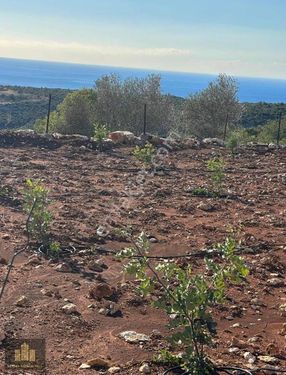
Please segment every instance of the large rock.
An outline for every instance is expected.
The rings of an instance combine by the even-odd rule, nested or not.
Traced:
[[[57,265],[55,269],[56,269],[57,272],[60,272],[67,273],[72,271],[71,267],[66,263],[62,263],[58,265]]]
[[[62,311],[66,314],[68,315],[73,314],[78,314],[77,307],[76,305],[72,303],[69,303],[67,304],[62,307]]]
[[[82,364],[79,368],[80,369],[90,369],[92,368],[97,369],[101,369],[105,370],[109,368],[110,367],[110,363],[107,361],[101,358],[97,358],[89,360],[87,362]]]
[[[225,143],[222,139],[216,138],[205,138],[202,140],[202,144],[208,146],[206,145],[214,146],[218,146],[222,147],[226,144]]]
[[[257,357],[259,358],[258,359],[263,362],[270,364],[277,364],[279,362],[278,358],[266,355],[261,355]]]
[[[110,367],[108,370],[109,375],[110,374],[114,374],[120,372],[121,368],[117,366],[112,366],[114,367]]]
[[[23,295],[16,301],[15,305],[19,307],[24,307],[28,306],[28,298],[24,295]]]
[[[275,277],[268,279],[266,282],[268,286],[275,287],[283,287],[285,286],[285,282],[284,279],[278,278],[279,277]]]
[[[200,145],[200,143],[198,139],[196,138],[187,138],[183,140],[183,144],[184,148],[198,148]]]
[[[144,334],[135,332],[136,331],[124,331],[119,334],[119,336],[129,343],[139,343],[143,342],[150,341],[150,337]]]
[[[118,144],[126,144],[131,145],[135,143],[136,139],[135,135],[132,132],[128,131],[114,131],[116,132],[111,132],[108,137],[115,143]]]
[[[140,372],[144,374],[150,374],[151,372],[150,366],[146,363],[142,365],[139,369]]]
[[[110,297],[113,293],[114,292],[113,290],[108,284],[104,283],[99,283],[92,287],[89,291],[89,296],[94,299],[98,299],[101,300],[102,298],[106,298]]]
[[[244,357],[247,361],[250,364],[254,364],[256,360],[256,357],[250,352],[245,352],[243,356],[244,356]]]
[[[164,139],[158,136],[150,134],[151,133],[140,134],[140,140],[142,144],[148,143],[147,142],[152,144],[153,146],[158,147],[162,146],[166,144],[166,139]]]

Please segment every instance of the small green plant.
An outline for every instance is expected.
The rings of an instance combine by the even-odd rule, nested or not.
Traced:
[[[41,180],[36,180],[28,179],[26,181],[26,185],[23,191],[23,195],[24,203],[23,207],[25,212],[29,215],[27,226],[29,237],[45,245],[49,244],[49,235],[50,237],[49,228],[52,220],[52,216],[48,209],[50,202],[48,198],[48,191],[43,185]]]
[[[146,167],[150,167],[152,163],[152,161],[156,153],[156,149],[155,148],[152,144],[148,143],[145,143],[147,144],[143,147],[136,146],[133,152],[134,157]]]
[[[193,190],[191,191],[193,195],[197,196],[206,197],[212,197],[213,195],[214,194],[207,189],[202,187],[198,187],[198,188],[191,189]]]
[[[106,126],[101,124],[96,123],[92,126],[94,126],[94,139],[97,141],[99,150],[102,151],[103,147],[103,142],[107,137],[109,132]]]
[[[183,365],[183,363],[181,355],[177,354],[173,354],[173,353],[166,349],[162,349],[159,354],[155,355],[153,358],[153,362],[155,363],[159,363],[165,365],[174,365],[172,366],[179,365]]]
[[[54,241],[49,244],[49,252],[54,256],[58,256],[60,251],[61,246],[59,242],[55,241]]]
[[[10,197],[10,196],[12,192],[12,190],[10,186],[1,185],[0,188],[0,197]]]
[[[205,259],[205,272],[193,273],[191,265],[181,266],[169,260],[161,261],[157,259],[156,263],[150,261],[149,256],[150,244],[145,234],[141,233],[137,239],[130,238],[132,246],[121,251],[118,255],[121,259],[128,259],[129,261],[124,267],[125,272],[134,276],[139,283],[138,290],[142,296],[146,296],[154,290],[160,290],[160,294],[154,303],[156,307],[163,309],[167,314],[172,316],[170,327],[177,330],[168,338],[173,347],[183,350],[181,361],[181,367],[192,375],[206,375],[215,373],[215,365],[205,353],[205,346],[212,346],[212,339],[216,332],[216,324],[211,314],[211,309],[224,301],[228,282],[240,282],[249,273],[243,261],[236,253],[237,242],[232,238],[226,238],[224,243],[217,245],[217,260]],[[163,359],[175,360],[174,356],[167,356],[163,354]]]
[[[223,182],[225,178],[225,164],[223,159],[221,158],[213,158],[207,161],[207,168],[210,173],[211,171],[212,188],[213,186],[214,193],[218,196],[222,194],[223,184]]]
[[[233,133],[230,137],[227,142],[227,149],[228,147],[231,151],[232,156],[233,158],[235,157],[235,153],[239,145],[239,141],[237,136]]]

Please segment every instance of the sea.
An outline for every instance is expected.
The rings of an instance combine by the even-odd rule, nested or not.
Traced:
[[[95,81],[102,76],[112,73],[116,74],[122,79],[133,77],[143,78],[153,73],[161,75],[161,87],[163,93],[169,94],[181,97],[185,97],[205,89],[212,80],[216,79],[215,75],[191,73],[138,69],[95,65],[89,65],[28,60],[5,58],[0,58],[0,85],[5,85],[54,88],[73,89],[89,88],[94,87]],[[234,77],[237,81],[239,89],[238,95],[241,102],[257,102],[280,103],[286,103],[286,80],[262,78]]]

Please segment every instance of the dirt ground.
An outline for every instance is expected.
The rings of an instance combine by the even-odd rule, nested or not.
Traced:
[[[22,210],[22,190],[26,178],[42,178],[49,189],[52,202],[50,208],[54,217],[51,230],[53,236],[65,251],[60,263],[65,262],[68,272],[58,272],[58,264],[42,257],[35,261],[36,245],[17,258],[0,306],[0,370],[0,374],[34,374],[33,369],[25,372],[4,369],[5,338],[44,338],[46,342],[46,374],[100,374],[96,369],[79,370],[79,365],[100,356],[121,369],[117,374],[138,375],[141,364],[149,362],[152,374],[162,374],[165,369],[150,362],[165,344],[168,319],[163,312],[150,307],[149,300],[140,299],[134,290],[134,282],[122,273],[122,263],[105,250],[120,250],[126,245],[115,229],[119,225],[131,225],[136,234],[143,230],[152,238],[152,255],[176,255],[190,253],[209,248],[226,237],[231,227],[239,231],[238,235],[242,242],[242,254],[250,270],[250,274],[246,282],[231,288],[225,305],[213,312],[218,322],[218,334],[215,347],[209,352],[214,362],[245,367],[251,366],[244,357],[244,352],[250,352],[256,356],[269,355],[276,358],[274,365],[281,369],[286,368],[285,317],[279,307],[286,303],[285,285],[286,267],[285,239],[286,219],[286,150],[267,150],[243,149],[233,159],[227,150],[220,148],[193,149],[171,152],[164,160],[165,168],[157,173],[144,175],[138,163],[131,154],[132,148],[119,148],[106,154],[66,145],[55,150],[28,147],[0,149],[1,177],[0,185],[8,188],[10,196],[0,195],[0,267],[0,278],[2,282],[7,270],[5,263],[15,251],[22,249],[26,244],[25,227],[26,217]],[[225,190],[229,196],[225,198],[211,198],[192,196],[192,189],[198,187],[210,187],[210,176],[205,162],[213,156],[223,156],[226,162]],[[116,291],[112,298],[99,301],[90,297],[90,289],[101,282],[106,283]],[[129,344],[119,337],[119,332],[130,330],[151,336],[150,341],[142,344]],[[104,316],[99,309],[108,308],[112,302],[120,312],[114,316]],[[66,315],[61,308],[69,302],[75,303],[78,314]],[[91,263],[98,258],[104,265],[103,273],[92,270]],[[16,302],[22,295],[28,298],[24,306],[17,306]],[[265,367],[270,365],[257,359],[253,367]],[[193,259],[194,268],[199,267],[200,259]],[[99,236],[102,230],[108,232],[106,237]],[[239,349],[231,353],[232,346]]]

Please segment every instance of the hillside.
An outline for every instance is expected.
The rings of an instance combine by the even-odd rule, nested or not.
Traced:
[[[52,94],[51,110],[54,110],[63,100],[70,90],[58,89],[36,88],[12,86],[0,86],[0,129],[18,128],[22,127],[31,128],[36,120],[39,118],[45,117],[47,113],[48,107],[49,94]]]
[[[237,230],[237,235],[242,241],[239,250],[251,272],[246,281],[229,287],[226,302],[212,309],[212,314],[218,323],[218,334],[213,348],[208,349],[208,355],[218,363],[251,368],[244,353],[253,353],[256,367],[266,367],[267,354],[278,368],[285,368],[285,320],[279,307],[285,303],[286,264],[285,239],[285,149],[255,148],[243,148],[233,159],[228,150],[219,147],[190,149],[171,152],[164,162],[165,167],[160,174],[147,173],[144,179],[139,178],[140,166],[132,155],[133,147],[121,147],[105,154],[77,146],[64,145],[55,150],[23,146],[19,147],[0,148],[2,193],[0,203],[1,224],[0,229],[0,280],[7,272],[7,263],[14,251],[24,248],[26,241],[24,229],[26,218],[22,208],[24,178],[43,178],[52,200],[50,208],[53,215],[52,236],[61,243],[59,257],[50,259],[42,253],[39,244],[34,243],[17,259],[0,307],[0,338],[22,336],[46,338],[47,361],[47,373],[58,375],[79,375],[79,366],[98,357],[104,358],[110,365],[120,367],[116,373],[120,375],[139,375],[142,364],[147,362],[153,374],[162,374],[166,368],[151,361],[162,348],[170,348],[164,337],[171,332],[165,325],[171,320],[162,311],[149,305],[160,295],[160,290],[155,290],[151,297],[141,298],[136,293],[137,282],[122,273],[123,263],[114,257],[114,252],[132,244],[124,242],[118,231],[119,226],[131,225],[136,236],[144,229],[151,240],[151,254],[158,256],[183,256],[178,262],[182,267],[191,263],[194,273],[201,273],[204,249],[213,249],[213,244],[224,241],[231,227]],[[223,157],[226,163],[224,187],[230,194],[225,197],[194,196],[191,189],[198,187],[210,188],[210,176],[205,162],[215,155]],[[146,341],[129,344],[119,335],[128,329],[147,336]],[[102,285],[112,293],[96,298],[96,291]],[[62,308],[72,302],[76,311],[68,315]],[[108,226],[107,237],[99,236],[98,226]],[[112,373],[86,369],[83,374]],[[0,374],[4,370],[2,361],[4,353],[0,349]],[[217,254],[210,252],[211,257]]]
[[[270,121],[277,120],[279,113],[282,113],[282,116],[286,117],[286,103],[267,103],[262,102],[258,103],[244,103],[245,110],[242,117],[241,122],[242,126],[247,128],[250,127],[255,127],[263,125]]]

